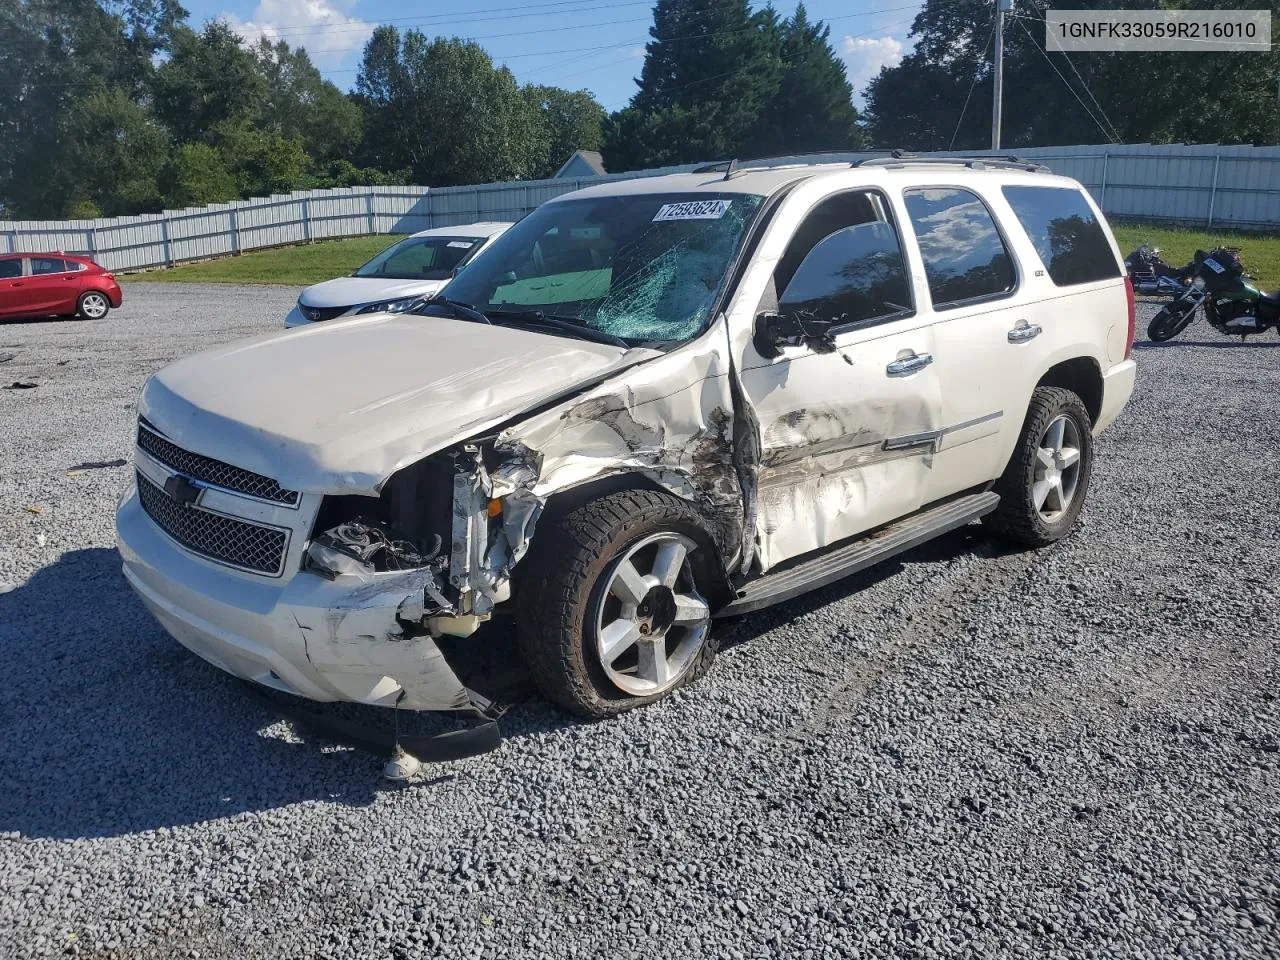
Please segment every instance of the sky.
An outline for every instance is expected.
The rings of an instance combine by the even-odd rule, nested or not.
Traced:
[[[651,20],[653,0],[441,0],[419,6],[386,0],[184,0],[194,26],[215,18],[225,19],[250,41],[262,35],[305,47],[320,70],[341,89],[350,89],[355,83],[362,47],[375,25],[385,23],[422,30],[429,35],[458,36],[480,42],[497,62],[509,67],[521,83],[538,83],[592,91],[609,112],[626,105],[635,91]],[[833,44],[844,61],[859,104],[865,83],[883,67],[895,65],[909,48],[906,35],[922,0],[812,0],[806,5],[811,19],[822,19],[830,25]],[[794,0],[781,0],[774,4],[784,16],[794,11]]]

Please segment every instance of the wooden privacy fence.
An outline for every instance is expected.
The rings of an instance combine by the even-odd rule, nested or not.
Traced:
[[[590,184],[693,169],[692,165],[577,179],[571,178],[438,188],[412,186],[362,187],[307,191],[147,215],[67,221],[0,221],[0,253],[60,251],[92,256],[106,268],[119,271],[140,270],[313,240],[370,234],[405,234],[428,228],[486,220],[516,220],[549,199]],[[1280,147],[1136,144],[1032,148],[1015,151],[1085,184],[1107,215],[1218,228],[1280,229]],[[878,154],[835,153],[799,158],[776,157],[766,163],[845,161]]]

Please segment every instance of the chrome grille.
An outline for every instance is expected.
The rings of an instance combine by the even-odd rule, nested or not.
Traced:
[[[221,563],[277,577],[282,569],[288,541],[288,532],[224,516],[193,506],[185,506],[172,499],[165,491],[138,472],[137,483],[140,502],[150,518],[172,538],[195,553]]]
[[[298,492],[282,488],[275,480],[207,457],[184,450],[162,436],[144,420],[140,418],[137,441],[138,446],[156,460],[197,480],[231,491],[274,503],[297,506],[299,498]]]

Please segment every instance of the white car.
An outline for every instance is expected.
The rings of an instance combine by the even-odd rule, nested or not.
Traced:
[[[412,234],[384,250],[354,272],[352,276],[333,279],[306,288],[285,319],[285,327],[292,327],[364,313],[403,311],[418,299],[438,293],[458,269],[469,262],[512,225],[505,222],[481,222],[465,225],[435,228]]]
[[[548,699],[593,719],[656,701],[706,672],[717,649],[712,617],[748,613],[832,582],[980,517],[995,534],[1037,548],[1072,532],[1092,481],[1095,436],[1119,415],[1135,387],[1133,294],[1104,216],[1078,183],[1021,161],[897,158],[859,163],[746,169],[720,165],[689,173],[598,185],[547,202],[512,228],[450,285],[448,300],[214,349],[164,368],[147,382],[139,402],[137,485],[116,516],[125,576],[160,622],[185,646],[234,676],[313,700],[489,714],[472,662],[491,643],[483,621],[509,610],[526,668]]]

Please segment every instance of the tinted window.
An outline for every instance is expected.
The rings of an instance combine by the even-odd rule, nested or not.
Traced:
[[[1103,229],[1083,195],[1077,189],[1033,186],[1005,186],[1003,193],[1032,242],[1055,285],[1062,286],[1086,283],[1120,276],[1120,269]]]
[[[65,261],[56,258],[36,257],[31,258],[32,270],[33,275],[52,274],[66,272],[68,268]]]
[[[909,286],[896,232],[889,224],[879,220],[841,229],[815,244],[799,265],[779,298],[779,313],[794,314],[846,324],[904,313],[911,309]]]
[[[20,259],[12,259],[8,260],[0,260],[0,278],[9,278],[20,277],[22,274],[22,265]]]
[[[915,230],[935,308],[944,309],[960,302],[1002,294],[1012,290],[1015,280],[1012,261],[989,212],[981,200],[969,191],[952,188],[907,190],[903,198]]]
[[[482,241],[478,238],[448,237],[410,237],[385,250],[356,271],[355,276],[413,280],[429,280],[446,279]]]

